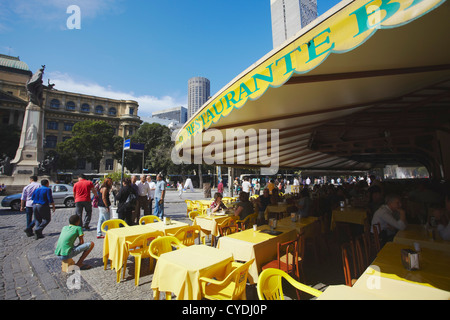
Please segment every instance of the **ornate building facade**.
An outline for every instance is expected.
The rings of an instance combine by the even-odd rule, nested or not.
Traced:
[[[131,135],[138,129],[142,121],[138,115],[139,104],[135,101],[129,100],[118,100],[58,90],[46,87],[44,91],[44,152],[55,150],[57,144],[71,137],[73,127],[77,122],[89,120],[102,120],[108,123],[113,127],[115,134],[124,137]],[[0,121],[4,124],[14,124],[21,128],[28,98],[25,85],[32,73],[26,64],[18,58],[4,55],[0,55]],[[76,171],[90,172],[94,171],[107,172],[118,170],[119,165],[117,161],[113,159],[112,154],[106,154],[100,163],[100,167],[96,168],[82,159],[78,159],[77,168],[72,168]]]

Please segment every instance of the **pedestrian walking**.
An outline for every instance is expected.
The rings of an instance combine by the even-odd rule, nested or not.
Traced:
[[[157,176],[157,180],[155,194],[155,206],[154,215],[157,216],[162,220],[164,216],[164,199],[165,195],[166,183],[163,178],[162,174],[158,174]]]
[[[35,238],[38,239],[43,238],[43,231],[46,226],[50,223],[51,219],[50,204],[52,207],[52,212],[55,213],[55,206],[52,194],[52,190],[49,187],[49,182],[46,178],[41,181],[41,186],[34,191],[32,195],[33,205],[33,210],[35,222]]]
[[[74,184],[73,191],[75,202],[76,210],[76,214],[80,216],[82,222],[82,226],[85,230],[89,230],[89,225],[91,218],[92,214],[91,191],[95,196],[99,196],[97,192],[92,181],[86,179],[86,177],[84,174],[80,174],[79,177],[78,182]],[[85,216],[83,220],[83,208],[86,212]]]
[[[110,220],[110,216],[111,212],[110,209],[111,205],[110,198],[110,191],[112,187],[112,178],[105,178],[100,188],[100,193],[98,202],[99,216],[97,226],[97,238],[104,238],[104,235],[102,233],[101,227],[104,221]]]
[[[33,230],[35,223],[33,216],[33,204],[32,195],[35,190],[40,187],[40,184],[37,182],[38,178],[37,176],[30,176],[30,184],[24,187],[21,198],[21,206],[20,211],[26,211],[26,228],[24,231],[27,235],[29,237],[33,236]]]

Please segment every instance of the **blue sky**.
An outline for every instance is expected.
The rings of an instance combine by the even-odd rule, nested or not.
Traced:
[[[57,89],[113,98],[137,100],[140,105],[139,116],[150,116],[152,111],[182,105],[187,107],[187,83],[189,78],[196,76],[206,76],[211,82],[211,96],[272,49],[270,0],[7,0],[0,2],[0,53],[20,57],[34,73],[42,64],[46,65],[45,83],[48,77]],[[67,21],[71,14],[66,12],[70,5],[80,6],[81,30],[71,30],[67,28]],[[318,0],[319,16],[341,1],[339,0]]]

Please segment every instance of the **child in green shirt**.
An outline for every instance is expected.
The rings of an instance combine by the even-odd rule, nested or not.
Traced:
[[[59,258],[65,262],[83,252],[82,256],[80,258],[76,264],[82,270],[86,270],[91,268],[91,266],[82,264],[83,262],[88,255],[92,250],[94,246],[94,242],[88,242],[84,243],[84,236],[82,227],[79,226],[81,219],[78,215],[72,215],[69,219],[70,225],[63,227],[59,238],[56,246],[55,253]],[[79,243],[76,247],[74,244],[77,238],[79,239]]]

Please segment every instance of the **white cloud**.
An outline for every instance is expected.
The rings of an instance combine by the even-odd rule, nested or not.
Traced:
[[[104,86],[91,81],[77,81],[67,74],[59,72],[50,72],[47,76],[51,83],[55,85],[54,89],[58,90],[78,93],[120,100],[133,100],[139,102],[139,116],[143,117],[147,116],[151,116],[152,112],[174,107],[181,106],[187,107],[187,97],[169,96],[158,97],[150,95],[137,95],[133,92],[124,92],[115,90],[109,86]],[[44,83],[47,84],[48,79],[44,79]]]

